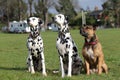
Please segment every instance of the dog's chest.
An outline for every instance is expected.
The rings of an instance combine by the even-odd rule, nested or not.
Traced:
[[[66,47],[66,43],[63,43],[63,39],[62,41],[60,38],[58,38],[56,44],[57,49],[58,49],[62,56],[63,55],[66,53],[66,49],[65,51]]]
[[[94,59],[94,53],[92,49],[93,48],[88,48],[90,49],[86,49],[86,53],[89,57],[90,58]]]
[[[66,36],[62,37],[58,37],[57,40],[56,44],[57,48],[60,53],[60,55],[62,55],[66,54],[68,49],[70,49],[73,45],[70,37],[69,36]],[[72,50],[71,49],[71,51],[72,51]]]
[[[43,50],[43,43],[42,38],[38,36],[36,39],[29,38],[27,42],[27,46],[31,53],[33,55],[37,57],[39,53]]]

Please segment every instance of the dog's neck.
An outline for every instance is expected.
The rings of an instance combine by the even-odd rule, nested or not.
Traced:
[[[30,28],[31,29],[30,34],[29,36],[33,39],[37,38],[40,34],[39,27],[40,26],[37,26]]]
[[[64,40],[63,41],[68,38],[71,39],[71,36],[69,31],[68,24],[65,24],[59,27],[62,27],[57,30],[59,30],[58,33],[58,37],[62,39],[60,40]]]
[[[58,27],[59,33],[63,33],[64,34],[69,33],[69,30],[68,25],[69,24],[65,23],[59,26],[61,27],[59,29]]]
[[[97,38],[97,37],[94,33],[94,36],[88,39],[89,38],[85,38],[85,43],[86,47],[88,44],[89,46],[92,45],[96,45],[98,41]]]

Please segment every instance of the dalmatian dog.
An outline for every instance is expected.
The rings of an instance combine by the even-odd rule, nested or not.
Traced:
[[[69,33],[68,21],[67,17],[62,14],[58,14],[53,17],[52,18],[54,22],[58,25],[58,37],[56,42],[56,46],[58,50],[60,61],[61,72],[61,76],[64,77],[66,74],[69,78],[70,77],[75,74],[79,74],[81,71],[83,64],[81,58],[79,56],[78,51],[76,45],[71,36],[70,31]]]
[[[38,19],[40,18],[35,17],[31,17],[27,19],[27,22],[30,27],[31,31],[29,36],[27,40],[28,55],[27,61],[28,67],[28,71],[32,73],[33,75],[35,72],[36,71],[42,71],[42,74],[45,76],[47,76],[46,72],[45,63],[44,53],[43,42],[42,38],[41,38],[39,30],[40,30],[40,27],[42,24],[43,23],[42,20]]]

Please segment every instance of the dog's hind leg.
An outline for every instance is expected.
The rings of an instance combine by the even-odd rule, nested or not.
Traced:
[[[87,75],[90,75],[90,65],[85,59],[85,67]]]
[[[106,64],[104,63],[102,66],[103,70],[107,75],[108,72],[108,68]]]
[[[102,72],[102,67],[103,59],[103,55],[101,55],[98,59],[98,74],[101,74]]]
[[[33,74],[35,73],[33,62],[32,55],[29,55],[30,69],[32,75]]]

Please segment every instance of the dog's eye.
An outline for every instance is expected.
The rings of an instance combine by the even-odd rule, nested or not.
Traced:
[[[32,32],[33,30],[33,28],[29,28],[31,29]]]
[[[33,22],[35,19],[36,18],[33,18]]]
[[[91,29],[90,27],[87,27],[85,28],[86,30]]]
[[[60,18],[61,18],[61,16],[57,16]]]
[[[89,29],[87,26],[85,29]]]

